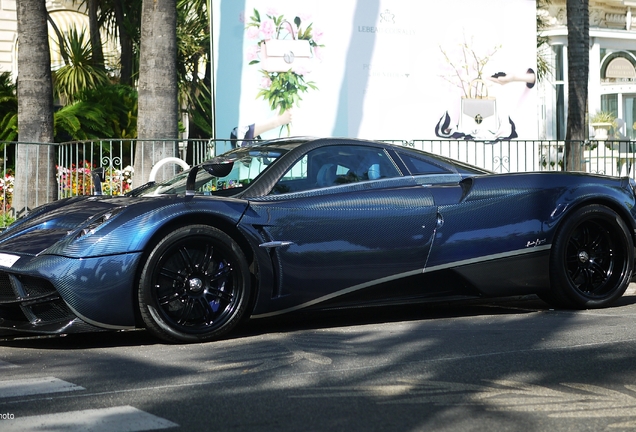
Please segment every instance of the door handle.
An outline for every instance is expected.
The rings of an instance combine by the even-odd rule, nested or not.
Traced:
[[[287,246],[294,244],[294,242],[288,241],[269,241],[271,242],[266,242],[259,245],[259,247],[266,248],[274,248],[278,247]]]

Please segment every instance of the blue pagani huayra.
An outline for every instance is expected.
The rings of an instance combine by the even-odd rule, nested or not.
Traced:
[[[408,148],[378,142],[344,139],[286,139],[238,148],[158,184],[150,183],[120,197],[91,196],[63,199],[35,209],[0,235],[0,331],[7,333],[56,334],[109,329],[146,328],[157,337],[174,342],[208,341],[226,334],[245,318],[254,319],[305,310],[431,301],[442,299],[535,294],[557,307],[592,308],[608,306],[622,295],[631,279],[634,263],[635,183],[628,178],[557,172],[495,174],[461,163]]]

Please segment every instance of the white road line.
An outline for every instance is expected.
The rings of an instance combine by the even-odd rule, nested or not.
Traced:
[[[0,382],[0,398],[22,397],[23,396],[52,393],[66,392],[80,390],[86,390],[82,387],[53,377],[44,377],[42,378],[37,378],[1,381]]]
[[[129,406],[120,406],[111,408],[76,411],[9,419],[10,420],[0,420],[0,429],[4,432],[17,432],[30,431],[83,432],[87,431],[96,432],[131,432],[162,429],[177,427],[180,425]]]

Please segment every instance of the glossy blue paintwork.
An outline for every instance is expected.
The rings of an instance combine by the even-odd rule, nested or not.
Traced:
[[[277,298],[276,304],[283,309],[368,282],[423,269],[428,255],[436,225],[437,213],[431,194],[420,186],[396,187],[356,191],[353,198],[350,191],[354,186],[342,185],[328,195],[291,197],[283,196],[273,201],[253,202],[239,225],[247,230],[252,226],[261,227],[262,234],[265,238],[289,241],[291,245],[277,248],[273,251],[276,266],[285,270],[273,288],[272,297]]]
[[[165,196],[83,197],[59,201],[37,210],[0,235],[0,253],[21,257],[13,265],[0,269],[12,284],[0,288],[0,329],[18,329],[13,313],[30,300],[62,302],[55,320],[23,323],[21,328],[56,333],[82,322],[101,329],[136,327],[137,297],[140,270],[150,249],[170,231],[187,224],[207,224],[223,229],[239,244],[251,265],[254,296],[252,317],[262,317],[313,307],[421,300],[443,295],[508,295],[537,292],[548,288],[547,268],[552,242],[561,222],[576,208],[586,203],[601,203],[615,210],[634,232],[636,215],[634,193],[628,180],[600,176],[565,173],[486,174],[454,166],[451,161],[382,143],[331,139],[286,144],[285,153],[247,187],[237,190],[232,197],[179,193]],[[279,179],[299,160],[316,149],[336,150],[342,145],[374,148],[392,161],[399,176],[277,194],[273,192]],[[440,169],[429,174],[411,173],[404,160],[409,154],[432,160]],[[29,291],[24,297],[12,294],[25,278],[24,290]]]
[[[135,311],[131,287],[135,285],[135,271],[142,253],[129,253],[80,259],[49,255],[34,257],[24,257],[11,268],[18,275],[27,274],[51,281],[54,287],[75,314],[85,322],[106,328],[130,328],[135,326]]]

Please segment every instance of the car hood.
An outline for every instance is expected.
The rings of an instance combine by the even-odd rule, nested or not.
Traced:
[[[230,224],[236,224],[249,205],[247,201],[228,197],[173,195],[142,197],[121,196],[117,197],[103,196],[78,197],[56,201],[35,209],[26,217],[17,221],[0,235],[0,253],[16,255],[57,255],[80,259],[91,257],[128,253],[140,253],[158,230],[167,223],[175,218],[193,216],[204,220],[221,219]]]
[[[56,201],[42,206],[35,209],[26,217],[17,221],[0,235],[0,251],[22,254],[37,255],[70,234],[90,223],[91,220],[113,209],[131,205],[136,201],[144,200],[144,198],[116,197],[104,196],[81,196]]]

